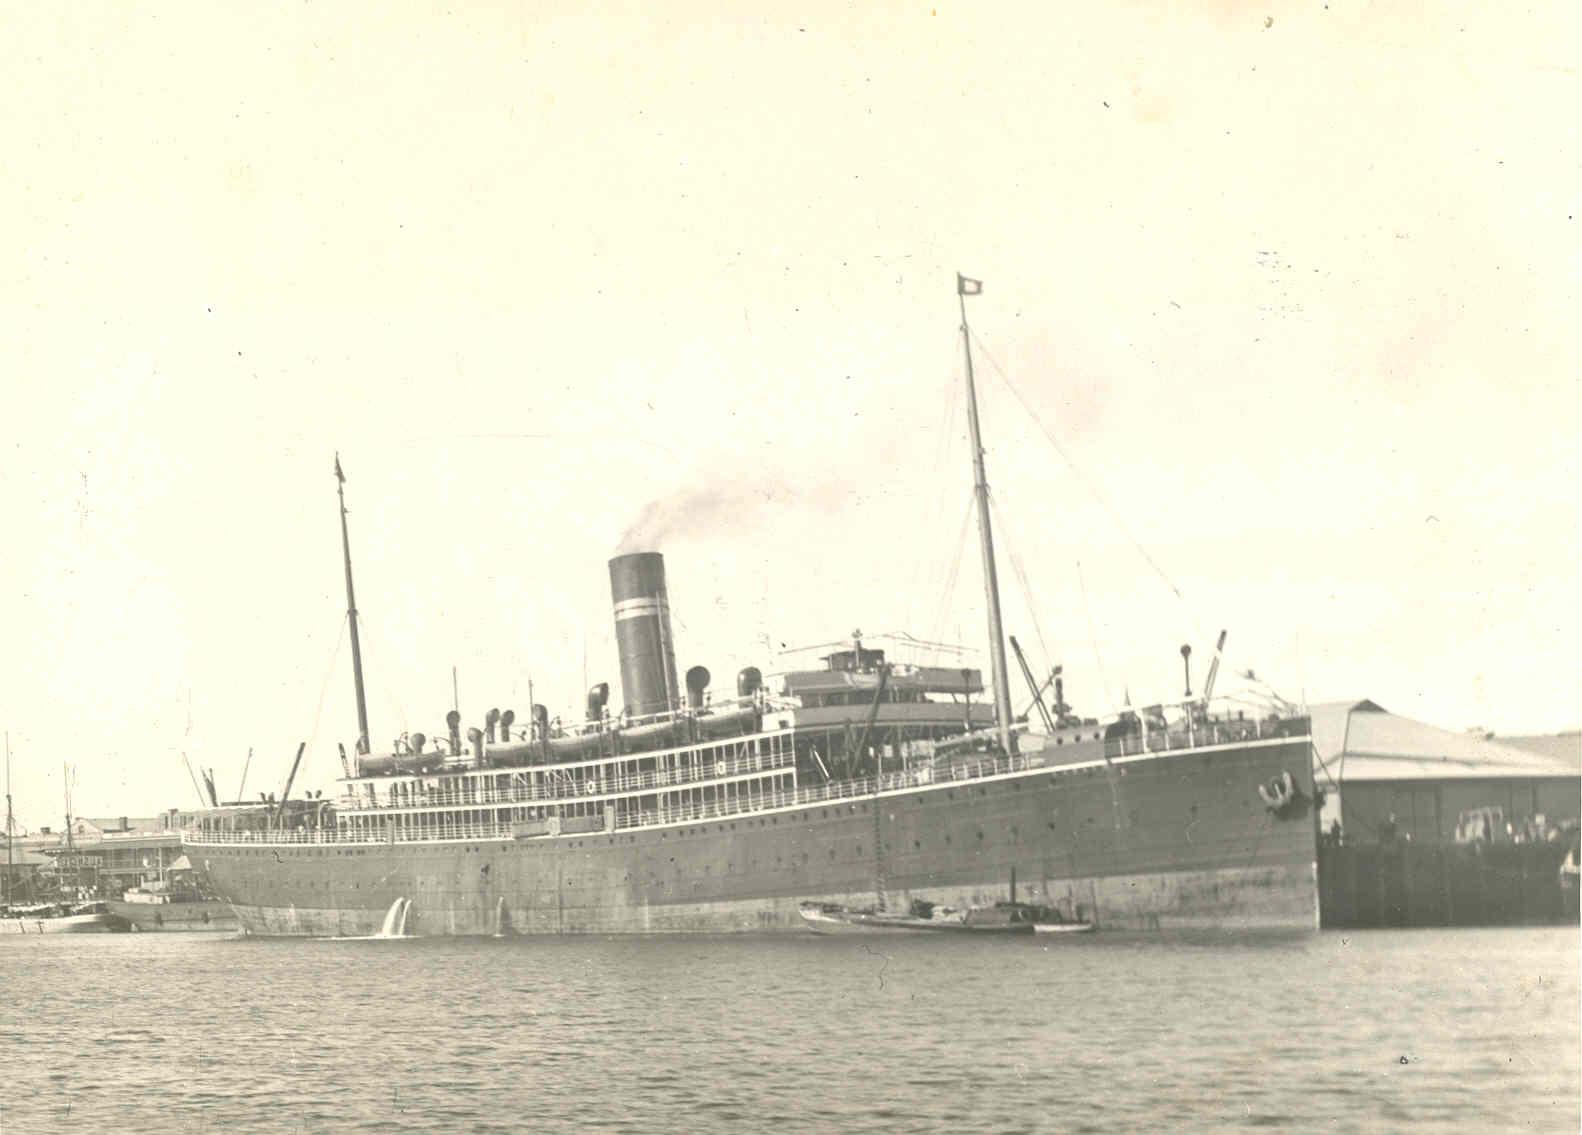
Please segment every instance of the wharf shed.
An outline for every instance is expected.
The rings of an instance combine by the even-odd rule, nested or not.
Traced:
[[[1390,713],[1372,700],[1312,705],[1315,779],[1327,796],[1320,820],[1326,834],[1338,820],[1347,842],[1377,842],[1393,824],[1395,834],[1417,844],[1448,844],[1477,831],[1493,842],[1523,839],[1523,832],[1552,831],[1582,816],[1582,754],[1573,759],[1562,740],[1523,738],[1528,747],[1475,733],[1456,733]]]
[[[0,898],[6,901],[28,899],[40,892],[40,873],[54,871],[54,860],[38,852],[22,848],[19,843],[8,855],[0,853],[0,875],[5,880],[0,888]]]

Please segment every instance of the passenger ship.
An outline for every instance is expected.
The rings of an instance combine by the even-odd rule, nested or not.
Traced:
[[[617,556],[609,565],[624,709],[613,713],[606,683],[589,690],[584,721],[566,724],[534,705],[526,722],[494,710],[464,736],[455,710],[441,739],[414,735],[388,753],[370,753],[342,474],[336,462],[360,736],[338,798],[208,811],[183,838],[188,856],[254,935],[372,936],[398,911],[408,935],[753,931],[800,929],[803,901],[904,908],[914,899],[967,908],[1002,899],[1013,876],[1027,899],[1103,929],[1316,929],[1316,819],[1308,721],[1299,715],[1245,714],[1190,695],[1180,705],[1125,712],[1105,722],[1072,714],[1058,677],[1034,692],[1040,729],[1012,717],[964,300],[962,304],[968,408],[990,624],[991,686],[978,670],[900,664],[858,636],[816,668],[787,674],[772,691],[756,668],[742,670],[728,695],[714,696],[708,670],[693,666],[678,683],[664,565],[657,551]],[[958,277],[958,295],[977,294],[972,282]]]

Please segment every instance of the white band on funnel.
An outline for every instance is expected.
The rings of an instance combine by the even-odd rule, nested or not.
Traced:
[[[622,601],[614,605],[614,618],[618,621],[649,616],[668,617],[668,603],[664,598],[642,597]]]

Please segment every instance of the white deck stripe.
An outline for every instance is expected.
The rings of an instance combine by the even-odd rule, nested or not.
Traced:
[[[846,796],[832,797],[773,807],[624,828],[564,834],[557,836],[533,836],[518,842],[515,836],[479,836],[432,840],[353,840],[306,843],[255,841],[206,844],[199,839],[189,840],[183,833],[182,844],[209,847],[383,847],[419,844],[462,844],[492,842],[504,843],[609,836],[730,822],[742,819],[804,811],[808,809],[908,795],[914,795],[966,786],[1117,765],[1236,750],[1282,746],[1311,740],[1310,734],[1293,737],[1271,738],[1159,752],[1057,765],[1043,765],[964,779],[943,779],[926,783]]]

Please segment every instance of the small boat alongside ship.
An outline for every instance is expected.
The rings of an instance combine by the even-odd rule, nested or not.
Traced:
[[[1036,934],[1072,934],[1087,933],[1094,930],[1094,924],[1090,922],[1038,922],[1033,926]]]
[[[240,927],[235,913],[226,902],[204,892],[188,858],[182,855],[176,861],[154,873],[145,874],[139,885],[127,889],[116,899],[107,900],[111,911],[127,919],[135,932],[237,932]]]
[[[841,904],[812,900],[801,902],[798,913],[807,928],[818,934],[923,933],[1014,934],[1090,932],[1094,923],[1080,917],[1068,918],[1059,908],[1016,901],[1016,876],[1012,873],[1009,900],[960,910],[937,905],[921,898],[912,898],[905,913],[887,910],[882,883],[873,907],[851,908]]]
[[[1007,902],[960,911],[915,901],[906,914],[875,909],[851,909],[839,904],[808,901],[799,906],[799,915],[809,930],[821,934],[911,933],[1001,934],[1082,933],[1094,930],[1092,922],[1067,922],[1053,909],[1032,904]]]
[[[125,919],[134,932],[236,932],[239,928],[238,920],[228,903],[205,898],[195,892],[159,889],[155,885],[128,889],[119,900],[107,900],[106,905],[111,912]]]

